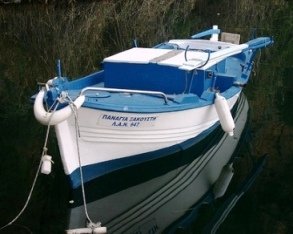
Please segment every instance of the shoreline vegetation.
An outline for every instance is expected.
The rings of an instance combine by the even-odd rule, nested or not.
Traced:
[[[293,13],[292,2],[284,0],[240,0],[236,1],[222,0],[216,1],[194,0],[179,1],[173,0],[110,0],[90,1],[24,0],[19,3],[4,4],[10,0],[0,0],[0,106],[0,142],[1,150],[0,179],[0,226],[4,225],[12,219],[23,206],[39,162],[46,129],[35,121],[29,97],[37,91],[37,82],[44,82],[55,76],[55,61],[61,58],[63,75],[74,78],[99,69],[99,64],[104,57],[131,47],[135,38],[140,46],[151,46],[175,37],[183,38],[216,24],[224,31],[240,33],[242,42],[256,35],[274,36],[275,44],[260,55],[261,59],[256,61],[255,73],[245,91],[251,108],[251,117],[252,141],[241,154],[251,154],[254,160],[265,153],[269,153],[269,162],[254,186],[235,208],[218,233],[293,233],[293,211],[291,205],[292,201],[293,187],[290,180],[293,176],[292,141],[293,130],[292,99],[293,49],[292,35]],[[55,137],[51,134],[49,148],[55,162],[52,174],[48,176],[41,175],[28,208],[15,225],[0,233],[63,233],[66,222],[65,218],[69,192],[67,183],[59,157]],[[245,175],[251,165],[246,156],[239,169],[239,174]]]

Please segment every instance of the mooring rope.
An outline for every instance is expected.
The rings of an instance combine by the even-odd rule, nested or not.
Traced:
[[[51,120],[59,105],[61,103],[67,102],[68,104],[71,108],[74,114],[76,134],[77,153],[78,155],[79,166],[81,185],[83,202],[84,206],[84,211],[87,219],[89,223],[88,222],[88,227],[92,229],[93,230],[98,227],[102,227],[100,222],[96,223],[93,222],[89,216],[87,207],[84,183],[83,173],[80,153],[79,140],[80,133],[79,129],[78,120],[78,115],[77,108],[72,100],[66,92],[66,94],[62,93],[61,97],[57,99],[58,101],[53,103],[49,110],[53,109],[52,114],[50,117],[49,122],[47,128],[42,154],[38,167],[37,171],[34,178],[29,194],[25,203],[23,207],[19,213],[17,214],[15,218],[5,225],[1,227],[0,226],[0,231],[6,228],[16,222],[26,209],[30,201],[41,169],[43,160],[43,156],[47,154],[48,149],[47,147],[49,135],[51,124]]]
[[[45,140],[44,144],[41,158],[39,163],[38,168],[33,181],[31,188],[25,203],[23,207],[19,213],[18,213],[14,219],[13,219],[8,223],[0,228],[0,231],[6,228],[11,225],[18,220],[18,219],[23,213],[27,207],[31,198],[33,192],[40,172],[43,160],[43,156],[46,155],[46,154],[48,150],[47,146],[49,135],[51,125],[50,124],[51,118],[50,118],[46,133]],[[57,103],[52,113],[54,114],[59,104],[60,103]]]
[[[82,196],[84,208],[84,211],[87,219],[89,223],[88,222],[88,227],[92,229],[93,230],[96,228],[101,226],[101,224],[100,222],[96,223],[93,222],[89,216],[87,206],[86,197],[85,193],[84,182],[82,166],[81,159],[79,142],[80,132],[78,122],[78,115],[77,108],[72,100],[68,95],[67,97],[69,101],[69,104],[74,114],[75,126],[76,133],[75,131],[76,143],[77,151],[79,166],[80,177],[81,183]]]

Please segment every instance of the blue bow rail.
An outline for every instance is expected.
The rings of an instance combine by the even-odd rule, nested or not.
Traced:
[[[216,34],[220,34],[221,30],[220,32],[220,29],[211,29],[204,31],[196,34],[190,37],[193,39],[196,39],[211,35]]]
[[[261,37],[254,39],[247,42],[248,43],[245,43],[249,45],[248,49],[256,49],[266,47],[274,43],[274,41],[272,37]]]

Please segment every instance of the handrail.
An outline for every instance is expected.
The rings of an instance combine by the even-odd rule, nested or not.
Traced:
[[[221,30],[217,28],[219,27],[216,25],[214,25],[212,29],[207,30],[196,34],[191,36],[192,39],[197,39],[210,35],[212,35],[211,39],[212,38],[214,40],[218,40],[216,35],[220,34]]]
[[[211,51],[209,50],[207,50],[208,55],[207,59],[204,64],[201,65],[197,68],[202,68],[203,67],[209,62],[211,54]]]
[[[184,56],[186,63],[188,61],[187,58],[187,52],[189,49],[189,45],[188,45],[185,50],[184,55]]]
[[[162,96],[164,98],[165,104],[168,104],[168,98],[166,94],[162,92],[156,91],[148,91],[140,90],[122,89],[112,88],[94,87],[86,87],[81,90],[80,95],[84,95],[85,92],[90,91],[99,91],[116,92],[128,93],[137,94],[142,94],[155,95]]]

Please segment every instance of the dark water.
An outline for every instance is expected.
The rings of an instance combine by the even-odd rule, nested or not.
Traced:
[[[183,16],[181,11],[173,11],[173,15],[163,19],[177,22],[176,29],[166,26],[160,29],[167,35],[158,35],[154,38],[145,35],[143,30],[137,30],[136,35],[144,38],[143,44],[152,43],[159,38],[170,34],[181,35],[190,35],[192,30],[208,27],[216,20],[220,27],[228,31],[240,31],[247,32],[247,37],[252,34],[275,36],[275,46],[264,51],[256,63],[255,74],[245,90],[251,110],[250,119],[251,137],[238,154],[243,157],[238,165],[231,189],[235,188],[252,166],[252,162],[265,153],[269,153],[269,160],[263,172],[249,192],[242,198],[220,229],[218,233],[293,233],[293,188],[291,180],[293,176],[293,161],[292,157],[293,147],[293,108],[292,104],[293,90],[292,76],[293,72],[292,13],[292,3],[288,1],[266,1],[266,3],[253,2],[255,8],[249,8],[250,1],[237,1],[239,5],[223,0],[220,4],[207,1],[198,1],[198,6],[188,13],[188,17],[175,20],[177,14]],[[41,28],[45,21],[40,20],[36,23],[33,19],[36,15],[26,18],[22,16],[23,6],[4,8],[2,5],[0,9],[1,31],[0,60],[0,127],[1,131],[0,142],[1,149],[0,178],[0,226],[4,225],[16,216],[24,204],[37,169],[45,137],[45,127],[41,126],[34,120],[29,97],[36,91],[36,81],[43,81],[54,75],[53,64],[57,54],[49,54],[59,46],[66,51],[50,33],[45,30],[36,32],[40,37],[33,37],[34,33],[33,28]],[[67,221],[66,217],[68,204],[69,190],[59,157],[53,130],[49,142],[49,153],[53,155],[54,165],[53,172],[48,176],[40,175],[29,205],[17,222],[0,233],[63,233]],[[103,37],[112,42],[106,51],[93,51],[98,54],[96,59],[114,50],[113,43],[120,49],[128,44],[117,43],[121,40],[112,33],[117,31],[110,17],[109,31],[103,32]],[[80,74],[85,71],[73,66],[87,67],[87,72],[96,68],[89,63],[71,60],[67,62],[65,58],[65,72],[79,70]],[[129,41],[124,27],[118,34],[126,38],[122,41]],[[45,38],[44,43],[56,45],[46,48],[42,43],[41,36]],[[108,43],[91,43],[99,49]],[[81,45],[74,45],[84,49],[92,41],[88,41]],[[46,9],[38,5],[38,11],[46,15]],[[207,217],[213,212],[212,208],[204,210]],[[25,25],[34,25],[21,32]],[[238,10],[231,14],[229,7]],[[74,52],[78,56],[82,52],[78,50]],[[156,22],[161,27],[165,22]],[[247,7],[251,12],[244,12]],[[32,14],[29,10],[26,15]],[[79,29],[77,24],[75,30]]]

